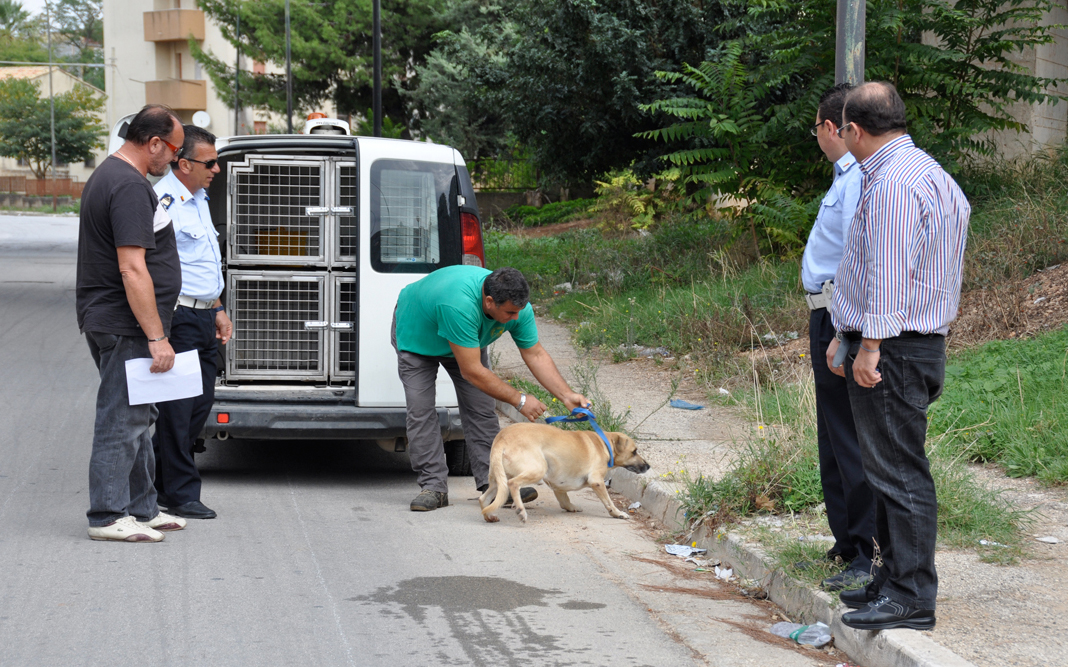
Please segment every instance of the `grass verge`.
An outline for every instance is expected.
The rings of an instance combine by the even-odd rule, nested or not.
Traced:
[[[798,363],[796,381],[766,390],[757,385],[741,400],[757,423],[757,435],[744,444],[726,474],[718,480],[681,474],[684,489],[681,498],[688,517],[718,525],[761,514],[793,515],[810,512],[822,502],[817,449],[814,396],[810,368]],[[1014,563],[1024,552],[1023,533],[1032,521],[1031,515],[1014,507],[976,480],[959,457],[955,457],[938,437],[931,437],[928,446],[938,498],[938,532],[941,543],[948,546],[976,551],[985,562]],[[772,546],[773,557],[786,564],[805,559],[802,554]],[[818,577],[818,573],[797,573],[803,578]]]
[[[945,392],[931,408],[931,432],[948,456],[1000,463],[1009,476],[1035,476],[1048,484],[1068,484],[1068,401],[1065,391],[1068,372],[1068,327],[1033,339],[996,341],[953,354],[947,367]]]

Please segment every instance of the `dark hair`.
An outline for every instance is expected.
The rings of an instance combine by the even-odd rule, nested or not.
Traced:
[[[216,136],[204,129],[194,125],[183,125],[185,137],[182,148],[181,156],[185,158],[189,158],[195,154],[195,147],[199,144],[206,144],[214,147],[216,140]],[[178,163],[176,159],[172,164]]]
[[[893,131],[907,132],[905,105],[893,85],[887,82],[870,82],[856,88],[847,95],[843,112],[844,120],[856,124],[873,136],[880,136]]]
[[[502,267],[492,272],[484,281],[483,290],[486,295],[491,297],[498,306],[510,302],[520,308],[525,307],[529,299],[529,285],[520,271],[510,267]]]
[[[821,122],[831,120],[837,126],[842,126],[842,114],[845,100],[849,92],[853,89],[853,85],[848,83],[840,83],[829,89],[822,94],[819,100],[818,111],[818,117]]]
[[[167,138],[174,132],[174,122],[181,124],[181,119],[167,106],[155,104],[147,105],[131,120],[125,136],[126,141],[142,146],[148,143],[154,137]]]

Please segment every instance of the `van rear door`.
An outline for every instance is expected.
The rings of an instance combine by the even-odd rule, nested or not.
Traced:
[[[438,268],[462,263],[463,245],[461,234],[460,186],[452,148],[431,144],[367,138],[359,140],[359,203],[360,247],[358,251],[358,324],[357,405],[369,407],[405,406],[405,396],[398,376],[396,355],[390,341],[390,325],[400,291],[409,284]],[[436,403],[440,406],[457,406],[455,389],[447,373],[439,368]]]

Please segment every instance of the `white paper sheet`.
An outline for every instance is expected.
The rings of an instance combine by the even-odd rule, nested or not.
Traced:
[[[174,400],[198,396],[203,393],[203,388],[200,365],[197,350],[192,350],[176,354],[172,369],[164,373],[151,373],[152,358],[131,359],[125,362],[130,406]]]

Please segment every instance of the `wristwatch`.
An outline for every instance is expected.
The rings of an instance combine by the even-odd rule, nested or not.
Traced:
[[[219,307],[212,308],[213,313],[218,313],[225,310],[225,306],[224,305],[220,305]]]

